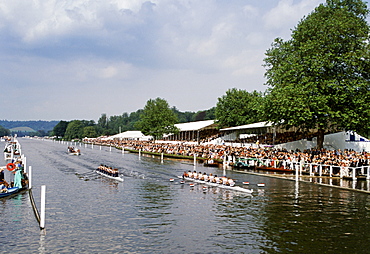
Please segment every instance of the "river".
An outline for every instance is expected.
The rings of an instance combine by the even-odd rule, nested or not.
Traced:
[[[238,184],[247,181],[251,182],[248,188],[254,189],[253,195],[219,188],[209,188],[204,191],[201,185],[180,184],[177,178],[174,182],[168,181],[186,171],[194,169],[193,161],[166,159],[162,162],[160,157],[141,156],[106,147],[80,147],[82,155],[78,156],[67,155],[67,145],[49,141],[26,139],[19,139],[22,146],[22,151],[27,158],[27,165],[32,167],[33,194],[37,205],[40,206],[40,195],[41,185],[46,185],[46,215],[45,230],[41,231],[35,218],[27,191],[11,198],[0,199],[0,252],[5,253],[369,253],[370,245],[370,194],[363,193],[304,182],[298,182],[256,175],[227,171],[228,176],[238,180]],[[97,175],[93,171],[101,164],[117,167],[124,178],[124,183],[119,183]],[[214,168],[206,168],[197,163],[195,170],[222,175],[222,169]],[[264,182],[266,187],[256,187],[259,182]]]

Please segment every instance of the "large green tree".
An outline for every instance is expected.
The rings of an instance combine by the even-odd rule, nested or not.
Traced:
[[[148,100],[141,115],[140,114],[140,119],[137,123],[136,126],[141,130],[144,135],[148,135],[152,136],[156,139],[160,138],[165,134],[173,133],[177,133],[178,129],[174,126],[178,121],[176,114],[171,110],[166,100],[159,98],[154,99],[156,100]]]
[[[74,120],[70,122],[69,121],[64,137],[65,141],[66,140],[78,139],[83,138],[83,132],[84,126],[81,120]]]
[[[221,127],[229,127],[248,124],[255,122],[262,121],[260,110],[263,103],[263,97],[261,92],[255,91],[249,93],[248,91],[234,88],[227,90],[226,94],[219,98],[215,109],[215,116],[218,122]]]
[[[369,27],[366,21],[368,11],[366,3],[360,0],[327,0],[325,4],[320,4],[314,11],[300,21],[297,26],[292,32],[292,38],[287,41],[277,38],[266,54],[265,63],[268,89],[266,102],[264,111],[268,120],[277,124],[282,123],[287,126],[296,126],[306,129],[314,128],[318,130],[317,135],[318,139],[317,145],[320,149],[323,145],[324,131],[332,129],[349,129],[363,132],[369,130],[370,108],[370,89]]]
[[[69,122],[65,121],[61,121],[53,128],[52,135],[55,136],[60,137],[64,137],[67,127]]]

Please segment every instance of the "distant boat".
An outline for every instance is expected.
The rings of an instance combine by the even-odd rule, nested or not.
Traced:
[[[77,149],[73,147],[68,147],[68,153],[71,155],[80,155],[81,154],[79,149]]]

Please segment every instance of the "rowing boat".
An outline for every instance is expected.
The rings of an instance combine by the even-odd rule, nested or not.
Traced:
[[[247,193],[252,193],[253,191],[253,189],[247,189],[237,186],[232,186],[221,184],[209,182],[191,178],[189,177],[187,177],[177,176],[181,179],[188,180],[186,181],[191,181],[196,183],[205,184],[210,186],[224,189],[228,189],[237,191]]]
[[[101,172],[97,170],[95,172],[105,177],[118,181],[123,182],[124,180],[123,178],[118,176],[118,177],[111,176],[102,172]]]

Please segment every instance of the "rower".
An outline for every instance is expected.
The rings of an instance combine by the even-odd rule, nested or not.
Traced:
[[[218,184],[220,183],[220,178],[216,175],[215,174],[214,182]]]
[[[214,177],[212,173],[211,172],[208,178],[209,182],[213,182],[214,181]]]
[[[190,178],[193,178],[193,174],[189,169],[188,174],[189,179]]]
[[[227,182],[227,186],[228,185],[232,187],[236,184],[235,183],[233,179],[229,178]]]
[[[193,178],[196,179],[198,178],[198,175],[196,171],[194,170],[193,174]]]
[[[185,170],[182,176],[182,179],[186,179],[184,178],[187,177],[187,174]]]
[[[208,175],[205,173],[204,173],[202,178],[204,178],[201,180],[205,181],[208,181]]]

